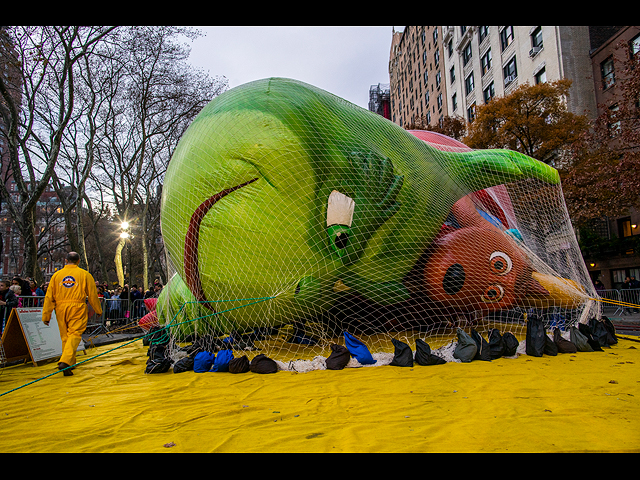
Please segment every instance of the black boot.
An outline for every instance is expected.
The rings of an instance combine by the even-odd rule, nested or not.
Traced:
[[[58,363],[58,368],[59,370],[63,370],[63,375],[65,376],[69,376],[73,375],[73,373],[69,365],[63,362],[59,362],[61,363]]]

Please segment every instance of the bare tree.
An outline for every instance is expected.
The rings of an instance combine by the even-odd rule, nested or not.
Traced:
[[[10,161],[7,169],[15,183],[18,200],[14,199],[9,193],[4,182],[0,184],[0,194],[25,242],[25,260],[23,273],[41,282],[43,278],[37,262],[37,247],[35,231],[37,202],[50,180],[59,157],[63,136],[74,114],[76,87],[76,72],[78,62],[92,53],[97,44],[116,27],[90,27],[70,26],[16,27],[7,28],[13,48],[2,48],[17,75],[6,79],[0,77],[0,112],[6,129],[2,131],[8,147]]]
[[[213,77],[186,64],[190,49],[180,41],[186,38],[195,38],[201,34],[193,29],[165,26],[122,27],[118,32],[119,38],[115,51],[105,59],[123,67],[112,69],[114,73],[109,79],[103,79],[111,90],[106,102],[101,107],[102,115],[94,146],[95,166],[92,177],[98,188],[109,193],[120,221],[127,221],[143,232],[145,249],[145,265],[148,265],[147,236],[157,221],[157,216],[148,216],[147,208],[156,187],[161,184],[170,154],[186,127],[207,102],[227,88],[226,78]],[[120,283],[124,283],[120,255],[126,239],[121,239],[116,250],[116,266]]]

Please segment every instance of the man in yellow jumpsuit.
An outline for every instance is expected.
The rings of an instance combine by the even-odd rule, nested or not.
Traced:
[[[54,309],[55,309],[62,345],[62,353],[57,367],[64,371],[64,376],[73,375],[69,367],[76,364],[76,352],[87,325],[88,317],[87,299],[98,316],[103,312],[94,280],[91,274],[78,266],[80,258],[76,252],[70,252],[67,256],[65,267],[54,274],[51,279],[45,297],[42,314],[42,321],[48,326]]]

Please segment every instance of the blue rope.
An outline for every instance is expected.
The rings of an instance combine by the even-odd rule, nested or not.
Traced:
[[[33,384],[69,369],[110,353],[147,337],[147,336],[154,335],[161,331],[165,331],[172,326],[176,326],[188,323],[235,310],[276,298],[275,296],[269,297],[229,300],[223,300],[204,302],[185,302],[167,325],[161,329],[147,334],[127,342],[100,354],[94,356],[70,366],[47,375],[0,394],[0,397],[8,394]],[[187,304],[198,303],[216,303],[225,302],[248,301],[251,300],[256,300],[247,304],[238,306],[219,312],[215,312],[211,314],[188,320],[172,325],[175,320]]]

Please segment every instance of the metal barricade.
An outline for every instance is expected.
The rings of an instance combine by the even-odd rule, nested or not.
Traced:
[[[640,289],[623,289],[619,291],[620,293],[620,298],[622,302],[635,305],[640,305]],[[621,307],[622,311],[626,313],[636,313],[640,311],[640,309],[627,306],[623,306],[625,307]]]
[[[602,310],[603,314],[608,315],[617,315],[623,312],[623,308],[619,304],[621,302],[621,295],[619,290],[612,289],[610,290],[603,290],[599,292],[600,297],[606,300],[610,300],[619,303],[617,304],[614,303],[602,302]]]

